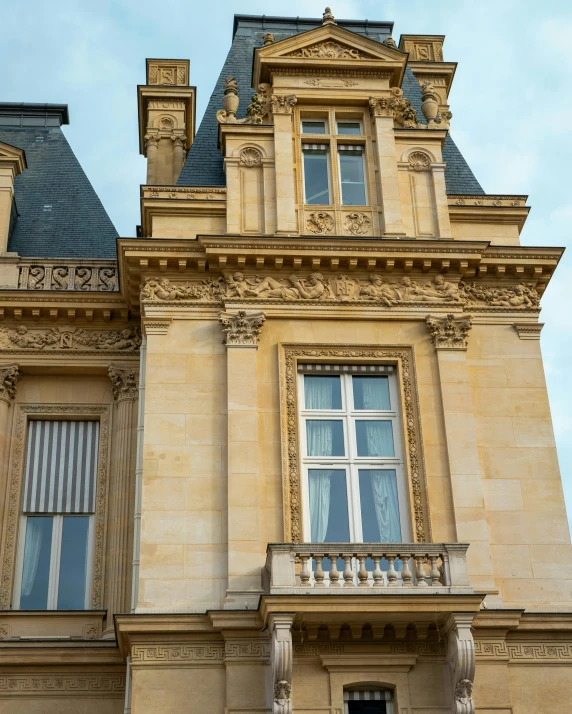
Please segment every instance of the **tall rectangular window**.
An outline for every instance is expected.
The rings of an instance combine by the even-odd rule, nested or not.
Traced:
[[[331,204],[330,193],[329,160],[327,146],[323,145],[304,145],[303,151],[304,167],[304,181],[305,203],[311,205],[327,205]]]
[[[299,365],[299,376],[301,432],[302,437],[305,511],[304,521],[305,539],[314,542],[400,542],[408,538],[407,494],[400,436],[400,417],[394,367],[382,365]]]
[[[366,205],[366,195],[363,150],[363,146],[352,146],[340,145],[338,148],[340,172],[340,178],[342,202],[343,205],[357,205],[361,206]]]
[[[89,608],[89,587],[91,576],[90,553],[93,536],[93,520],[98,457],[99,421],[59,421],[35,420],[28,424],[24,493],[18,556],[18,574],[14,596],[14,607],[25,610],[57,609],[68,610]]]

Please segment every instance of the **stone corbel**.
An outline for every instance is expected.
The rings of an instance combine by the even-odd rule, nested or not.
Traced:
[[[270,626],[272,639],[271,646],[272,685],[273,699],[272,710],[273,714],[292,714],[292,701],[291,697],[292,685],[292,669],[293,655],[292,634],[293,614],[277,614],[271,616]]]
[[[125,400],[134,401],[138,395],[138,371],[134,369],[118,367],[114,365],[110,365],[108,372],[112,385],[113,395],[116,402],[119,403]]]
[[[431,334],[436,349],[451,349],[466,350],[468,334],[472,326],[472,315],[459,315],[449,314],[443,318],[439,317],[426,316],[426,323]]]
[[[16,385],[21,376],[18,366],[19,365],[14,364],[10,365],[0,365],[0,400],[10,406],[16,394]]]
[[[475,668],[475,649],[472,631],[473,614],[455,613],[449,617],[446,627],[448,631],[447,638],[447,659],[451,673],[452,693],[452,714],[475,714],[474,702],[472,697]]]
[[[223,344],[235,347],[257,347],[260,333],[263,324],[265,320],[264,312],[258,311],[247,312],[242,309],[235,313],[224,312],[220,314],[219,319],[224,333]]]

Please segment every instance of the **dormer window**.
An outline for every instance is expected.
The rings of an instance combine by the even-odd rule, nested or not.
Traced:
[[[339,134],[362,135],[363,133],[362,127],[360,121],[337,121],[337,133]]]
[[[308,121],[302,121],[302,133],[307,134],[320,134],[322,135],[327,133],[325,120],[315,121]]]

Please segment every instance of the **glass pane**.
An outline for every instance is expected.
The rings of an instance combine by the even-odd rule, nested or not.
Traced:
[[[310,469],[308,473],[309,487],[311,538],[312,542],[349,542],[349,528],[348,505],[346,482],[346,475],[344,470],[326,470]]]
[[[305,191],[305,198],[306,204],[323,205],[328,205],[330,201],[328,175],[328,159],[326,151],[304,151],[304,169]]]
[[[69,516],[63,518],[63,527],[61,549],[57,609],[63,610],[76,609],[84,609],[85,603],[89,516]]]
[[[354,402],[354,409],[359,410],[390,410],[389,381],[387,377],[381,376],[354,376],[352,379]]]
[[[338,134],[350,134],[359,135],[362,133],[361,126],[360,122],[338,122]]]
[[[394,451],[392,422],[388,420],[356,420],[356,430],[357,450],[358,456],[365,457],[394,457]]]
[[[49,516],[27,518],[20,602],[20,610],[47,610],[49,578],[53,522],[53,518]]]
[[[341,178],[342,200],[343,205],[365,205],[366,202],[365,193],[363,158],[361,153],[340,151],[340,172]]]
[[[326,134],[326,126],[324,121],[302,121],[302,133],[309,134]]]
[[[396,470],[363,470],[359,469],[359,481],[363,542],[401,542],[401,532],[398,500]]]
[[[340,376],[316,376],[304,375],[304,381],[305,403],[305,409],[342,409]]]
[[[343,430],[343,422],[340,420],[306,420],[307,436],[307,442],[308,456],[345,456]]]

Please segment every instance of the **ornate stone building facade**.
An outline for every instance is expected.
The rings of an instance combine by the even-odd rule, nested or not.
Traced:
[[[444,60],[442,36],[403,35],[397,45],[389,22],[339,21],[327,8],[322,19],[235,16],[232,47],[195,137],[195,97],[186,60],[150,59],[138,95],[140,149],[147,159],[147,184],[141,188],[141,227],[136,238],[119,238],[63,135],[66,106],[0,104],[0,712],[299,714],[510,714],[567,712],[572,682],[572,554],[540,352],[540,303],[563,249],[520,246],[519,234],[527,216],[526,196],[485,194],[451,138],[449,93],[457,64]]]

